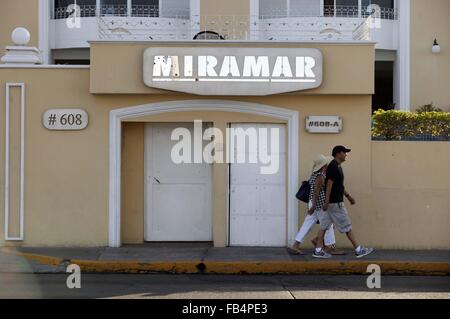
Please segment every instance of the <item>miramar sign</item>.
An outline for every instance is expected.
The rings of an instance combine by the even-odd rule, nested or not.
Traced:
[[[251,48],[197,47],[193,48],[181,47],[148,48],[144,53],[144,81],[147,86],[155,88],[201,95],[242,95],[259,96],[306,90],[316,88],[322,84],[323,74],[323,57],[320,50],[309,48]]]

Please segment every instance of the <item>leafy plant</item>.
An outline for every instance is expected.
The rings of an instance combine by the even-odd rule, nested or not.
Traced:
[[[443,110],[434,106],[432,102],[429,104],[427,104],[420,107],[415,111],[420,114],[422,113],[431,112],[443,112]]]
[[[421,136],[425,136],[442,137],[448,140],[450,139],[450,112],[424,112],[418,113],[399,111],[394,110],[386,111],[380,109],[373,114],[373,124],[372,133],[373,137],[380,137],[390,141],[406,139],[410,137]]]

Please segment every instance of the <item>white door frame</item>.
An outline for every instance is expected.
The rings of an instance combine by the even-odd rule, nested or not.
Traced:
[[[293,242],[298,229],[298,202],[295,195],[299,185],[299,114],[297,111],[260,104],[248,103],[237,101],[213,100],[188,100],[184,101],[178,101],[154,103],[119,109],[114,110],[110,112],[110,125],[109,184],[109,247],[119,247],[122,245],[121,238],[121,154],[122,132],[122,123],[128,119],[167,113],[197,111],[219,111],[252,114],[270,117],[283,120],[287,122],[288,147],[288,164],[287,171],[288,185],[287,189],[288,199],[287,205],[288,211],[288,239],[289,243]]]

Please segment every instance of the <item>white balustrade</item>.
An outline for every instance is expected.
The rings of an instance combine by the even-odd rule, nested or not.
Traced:
[[[246,40],[257,41],[335,41],[372,40],[366,29],[366,21],[373,13],[381,20],[394,22],[397,18],[397,9],[381,8],[375,12],[368,11],[367,7],[347,6],[324,6],[318,15],[317,6],[313,8],[304,7],[299,13],[294,10],[287,11],[267,10],[261,9],[258,17],[233,15],[199,16],[192,16],[189,11],[181,10],[165,11],[162,17],[158,6],[144,5],[132,5],[130,10],[124,5],[82,5],[77,7],[68,7],[56,8],[54,14],[55,22],[75,16],[83,18],[86,30],[57,30],[64,27],[64,23],[53,23],[58,40],[57,48],[64,47],[64,37],[80,42],[83,32],[87,36],[85,41],[100,39],[134,41],[163,40],[193,40],[196,35],[202,32],[209,34],[199,38],[203,39]],[[392,24],[386,23],[388,32],[393,32]],[[213,32],[218,33],[216,38]],[[81,44],[75,47],[84,46]]]

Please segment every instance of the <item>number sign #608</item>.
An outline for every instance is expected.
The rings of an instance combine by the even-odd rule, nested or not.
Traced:
[[[88,124],[89,120],[88,115],[85,110],[79,109],[52,109],[45,112],[43,118],[43,125],[49,130],[67,130],[71,131],[78,130],[82,130],[86,128]]]

